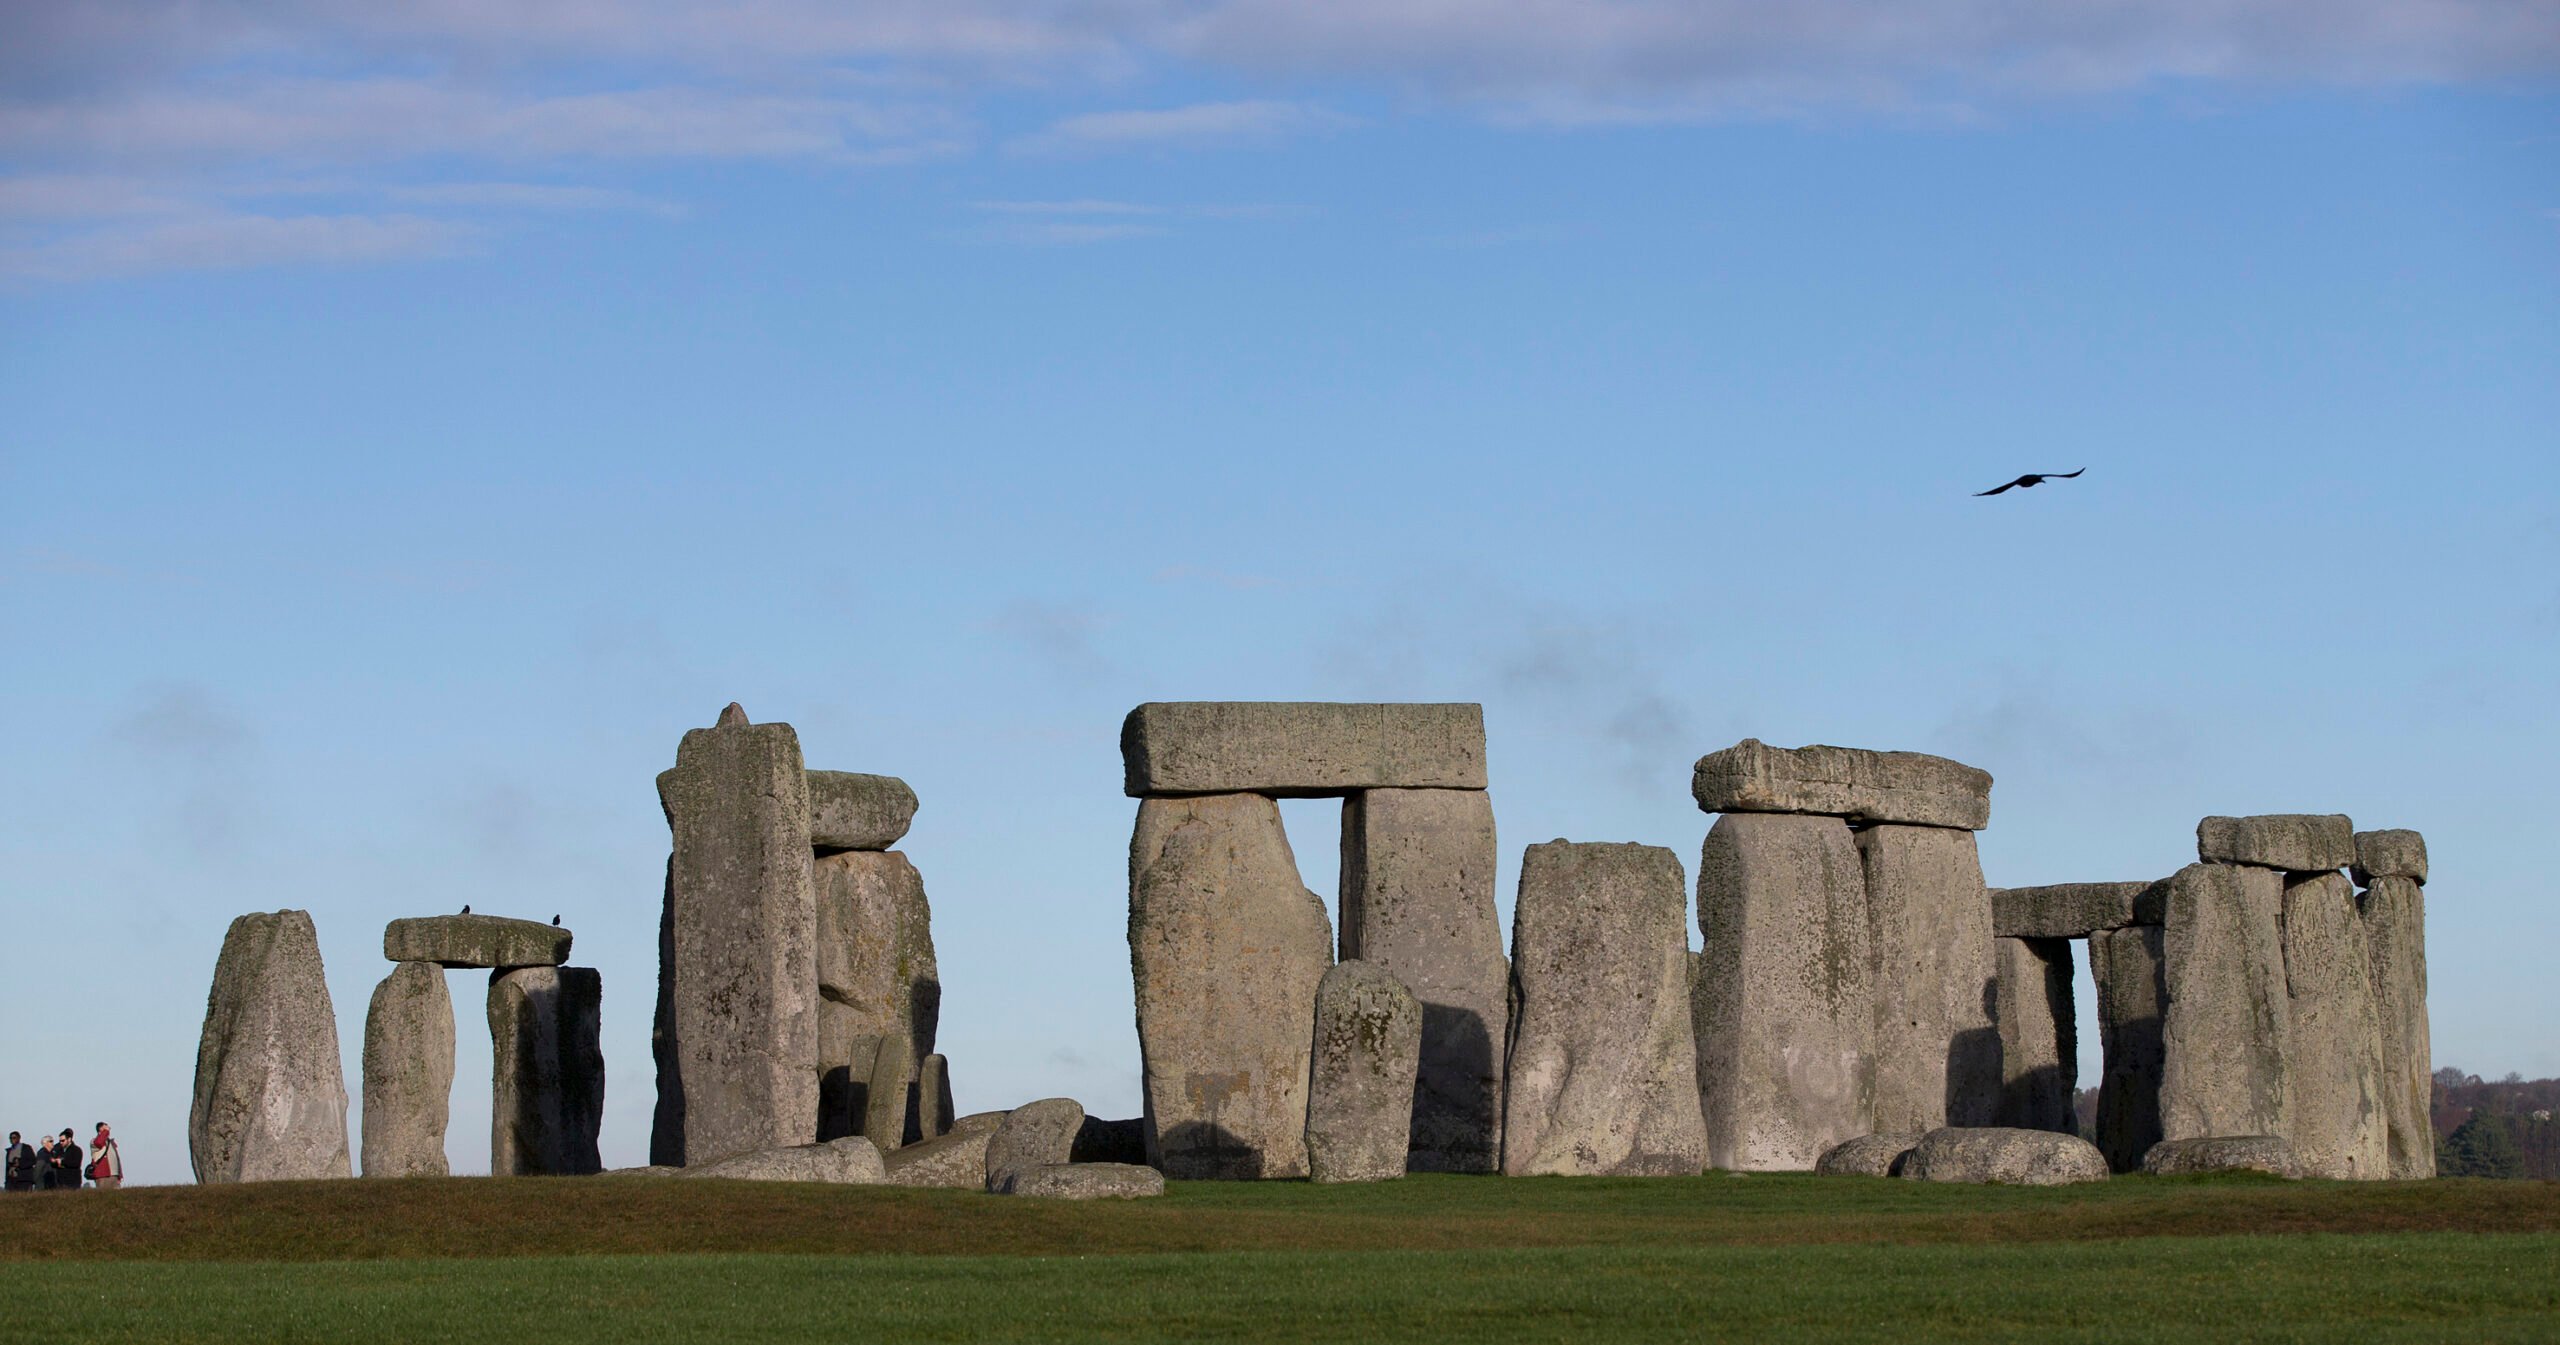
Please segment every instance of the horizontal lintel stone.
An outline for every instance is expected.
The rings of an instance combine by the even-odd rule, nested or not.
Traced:
[[[507,968],[562,965],[572,946],[572,931],[555,925],[503,917],[467,914],[396,919],[385,925],[384,956],[392,962],[433,962],[447,968]]]
[[[904,780],[892,776],[808,769],[811,845],[819,850],[886,850],[906,835],[919,804],[916,794]]]
[[[1714,813],[1785,813],[1836,816],[1861,824],[1893,823],[1980,831],[1988,825],[1990,773],[1946,758],[1911,752],[1866,750],[1817,745],[1793,749],[1774,748],[1752,738],[1733,746],[1700,758],[1693,773],[1693,794],[1702,810]]]
[[[2415,830],[2390,829],[2354,832],[2354,859],[2351,867],[2353,880],[2360,886],[2370,887],[2375,878],[2409,878],[2423,886],[2427,878],[2428,862],[2426,846],[2422,835]]]
[[[2163,882],[2058,883],[2057,885],[1991,889],[1993,933],[2001,937],[2034,938],[2083,938],[2097,931],[2162,923],[2167,892]]]
[[[1122,729],[1126,795],[1135,798],[1241,793],[1281,797],[1331,797],[1374,788],[1485,789],[1487,782],[1482,707],[1472,703],[1152,702],[1134,708]]]
[[[2345,869],[2355,862],[2356,850],[2352,821],[2345,815],[2259,815],[2238,817],[2209,815],[2198,823],[2198,857],[2205,862],[2235,863],[2298,873]]]

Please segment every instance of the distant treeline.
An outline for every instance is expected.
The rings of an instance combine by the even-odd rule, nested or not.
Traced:
[[[2438,1142],[2438,1175],[2560,1180],[2560,1124],[2553,1119],[2560,1111],[2560,1079],[2527,1080],[2515,1072],[2493,1082],[2448,1066],[2433,1075],[2431,1120]],[[2094,1135],[2098,1093],[2093,1088],[2075,1091],[2074,1108],[2081,1135]]]

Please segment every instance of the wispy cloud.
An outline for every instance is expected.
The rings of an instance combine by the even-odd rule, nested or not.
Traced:
[[[1288,207],[1264,205],[1163,205],[1111,199],[1076,198],[1059,200],[992,200],[972,202],[971,209],[995,218],[968,234],[975,241],[1027,245],[1068,245],[1110,242],[1161,236],[1175,232],[1174,224],[1183,220],[1238,221],[1282,218],[1300,212]]]
[[[586,186],[506,182],[448,182],[389,187],[384,194],[397,201],[444,206],[482,206],[506,210],[541,211],[634,211],[673,217],[683,211],[674,203],[623,189]]]
[[[178,219],[111,226],[55,240],[0,248],[0,275],[43,280],[70,280],[123,276],[176,269],[226,270],[294,263],[337,265],[451,256],[465,250],[484,232],[473,224],[401,214],[321,214],[309,215],[209,214]]]
[[[1095,153],[1140,148],[1198,148],[1271,141],[1294,135],[1334,130],[1357,124],[1355,119],[1313,104],[1270,100],[1199,103],[1170,108],[1103,111],[1070,116],[1012,142],[1010,148],[1022,153],[1049,154]]]
[[[1115,623],[1112,617],[1082,607],[1031,598],[1018,598],[1007,603],[986,625],[993,633],[1047,662],[1056,672],[1085,678],[1106,670],[1110,664],[1097,647],[1097,637]]]

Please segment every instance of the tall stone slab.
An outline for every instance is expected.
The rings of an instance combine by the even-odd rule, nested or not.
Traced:
[[[2295,874],[2283,892],[2283,948],[2291,1036],[2287,1067],[2292,1143],[2301,1175],[2351,1180],[2382,1180],[2389,1175],[2389,1123],[2383,1092],[2383,1036],[2373,997],[2368,943],[2351,884],[2342,873]]]
[[[1274,797],[1332,797],[1368,789],[1427,788],[1482,790],[1487,785],[1482,709],[1476,704],[1284,702],[1158,702],[1139,705],[1125,719],[1122,735],[1126,794],[1136,798],[1252,792]]]
[[[2166,1001],[2165,930],[2157,925],[2094,931],[2088,938],[2101,1037],[2102,1067],[2094,1140],[2115,1172],[2139,1171],[2150,1148],[2161,1140],[2160,1093],[2165,1056],[2163,1031]]]
[[[1732,813],[1714,823],[1701,850],[1697,912],[1703,938],[1696,979],[1697,1072],[1710,1164],[1728,1170],[1811,1170],[1825,1151],[1873,1130],[1876,1029],[1872,950],[1862,861],[1847,824],[1837,817]]]
[[[2370,978],[2382,1043],[2381,1087],[2388,1132],[2389,1175],[2395,1179],[2423,1179],[2435,1176],[2434,1136],[2431,1126],[2431,1048],[2427,996],[2423,890],[2419,878],[2376,875],[2360,899],[2360,915],[2365,930]]]
[[[672,1086],[682,1091],[682,1163],[696,1165],[741,1153],[811,1143],[818,1113],[816,920],[807,779],[797,736],[788,724],[748,724],[743,713],[725,712],[719,725],[686,733],[675,766],[657,779],[673,838],[668,941],[672,971],[670,1007],[678,1071],[660,1076],[661,1095]]]
[[[901,851],[852,851],[819,856],[813,870],[817,901],[818,987],[821,997],[821,1138],[862,1132],[896,1148],[914,1117],[900,1112],[885,1137],[869,1128],[872,1105],[887,1094],[869,1088],[870,1071],[881,1041],[895,1036],[905,1043],[908,1083],[923,1060],[934,1053],[942,992],[925,888],[918,872]]]
[[[494,972],[490,980],[486,1011],[493,1044],[491,1175],[586,1175],[601,1171],[598,1143],[604,1096],[604,1064],[600,1046],[601,984],[597,969],[547,966]]]
[[[1424,1018],[1424,1008],[1407,987],[1382,968],[1357,960],[1336,962],[1320,979],[1316,1004],[1307,1140],[1311,1178],[1318,1183],[1390,1180],[1405,1175]]]
[[[2070,939],[1999,938],[1995,944],[1996,984],[1994,1007],[2002,1054],[2002,1086],[1995,1124],[2006,1128],[2077,1133],[2072,1101],[2077,1079],[2077,1044]]]
[[[1305,1127],[1315,993],[1333,950],[1324,904],[1302,884],[1275,802],[1258,794],[1141,801],[1131,844],[1129,940],[1143,1072],[1147,1161],[1173,1178],[1278,1178],[1306,1176]]]
[[[372,993],[367,1016],[363,1059],[362,1172],[365,1177],[445,1176],[449,1170],[445,1144],[455,1063],[456,1028],[452,1002],[443,969],[434,962],[399,962]]]
[[[658,970],[657,993],[653,1011],[651,1042],[657,1090],[653,1108],[650,1144],[650,1165],[664,1167],[684,1166],[684,1092],[674,1004],[676,979],[674,866],[671,855],[665,872],[658,935]]]
[[[866,1083],[863,1134],[885,1153],[901,1148],[918,1113],[916,1084],[919,1064],[910,1038],[892,1032],[879,1038]]]
[[[1752,738],[1699,759],[1693,771],[1693,795],[1703,811],[1718,813],[1779,813],[1835,816],[1866,824],[1900,823],[1977,830],[1987,827],[1992,778],[1986,771],[1944,758],[1913,752],[1883,752],[1815,745],[1794,749],[1772,748]]]
[[[1856,833],[1867,893],[1876,1016],[1873,1128],[1878,1132],[1925,1132],[1947,1126],[1976,1127],[1991,1124],[2003,1093],[2001,1041],[1991,1015],[1995,986],[1991,903],[1972,831],[1882,824]]]
[[[1706,1140],[1697,1103],[1697,1054],[1688,999],[1690,968],[1683,923],[1685,877],[1674,853],[1661,847],[1554,841],[1526,849],[1513,925],[1513,1009],[1501,1171],[1506,1175],[1696,1175],[1706,1164]]]
[[[336,1028],[313,923],[304,910],[242,915],[231,923],[218,958],[197,1057],[188,1135],[193,1169],[198,1183],[350,1177],[345,1091]]]
[[[1404,983],[1422,1004],[1419,1074],[1412,1102],[1407,1167],[1412,1171],[1491,1172],[1499,1165],[1504,1052],[1509,1022],[1508,971],[1495,902],[1496,834],[1490,799],[1482,791],[1379,789],[1352,794],[1342,813],[1341,958],[1374,964]]]
[[[919,1064],[916,1088],[917,1109],[906,1138],[909,1144],[933,1140],[951,1132],[957,1116],[948,1074],[948,1058],[940,1053],[927,1055]]]
[[[2225,1136],[2292,1134],[2287,1074],[2291,1029],[2281,929],[2285,875],[2274,869],[2236,864],[2202,863],[2186,866],[2169,880],[2163,946],[2167,995],[2160,1113],[2165,1141]]]

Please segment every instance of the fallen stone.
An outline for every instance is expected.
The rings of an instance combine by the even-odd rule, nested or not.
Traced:
[[[1231,794],[1195,799],[1147,799],[1140,804],[1132,843],[1129,933],[1137,1022],[1149,1119],[1148,1160],[1174,1178],[1276,1178],[1306,1176],[1305,1129],[1315,992],[1333,950],[1325,906],[1302,883],[1274,801],[1257,795]]]
[[[1826,746],[1781,749],[1747,738],[1735,746],[1700,758],[1693,773],[1693,794],[1703,811],[1718,813],[1785,813],[1833,816],[1863,823],[1896,823],[1978,830],[1988,826],[1990,773],[1945,758],[1910,752],[1882,752]]]
[[[2166,1008],[2165,929],[2154,925],[2093,932],[2089,945],[2101,1037],[2102,1069],[2094,1139],[2115,1172],[2139,1171],[2146,1154],[2161,1138],[2160,1092],[2165,1064],[2164,1019]]]
[[[1489,797],[1481,791],[1376,789],[1350,795],[1342,812],[1341,958],[1372,963],[1400,979],[1421,1003],[1422,1021],[1417,1084],[1412,1097],[1407,1171],[1494,1172],[1499,1163],[1504,1049],[1509,1023],[1509,975],[1495,903],[1496,833]]]
[[[2098,931],[2160,923],[2166,887],[2158,882],[2126,882],[2122,883],[2080,883],[1991,889],[1992,928],[2001,937],[2085,938]]]
[[[1904,1160],[1901,1177],[1921,1181],[2040,1186],[2071,1184],[2107,1180],[2108,1164],[2093,1144],[2072,1135],[2046,1130],[1991,1127],[1939,1129],[1923,1137]]]
[[[493,973],[486,1000],[493,1059],[492,1175],[588,1175],[602,1170],[597,1146],[604,1096],[604,1062],[599,1042],[601,999],[600,973],[593,968],[531,967]]]
[[[1995,941],[1996,986],[1994,1010],[2001,1047],[2002,1080],[1996,1117],[2001,1127],[2069,1133],[2076,1129],[2072,1101],[2077,1079],[2076,1019],[2070,940],[2000,938]]]
[[[909,1074],[898,1084],[902,1089],[934,1049],[942,990],[931,929],[931,912],[920,875],[901,852],[847,851],[818,858],[812,871],[817,903],[818,985],[823,998],[821,1050],[849,1051],[842,1089],[822,1089],[822,1112],[829,1117],[849,1116],[851,1125],[869,1134],[869,1112],[882,1096],[869,1086],[872,1057],[882,1039],[897,1036],[907,1043]],[[899,1129],[887,1136],[891,1148],[902,1138],[909,1114],[902,1110],[894,1119]]]
[[[2190,1175],[2251,1170],[2289,1179],[2299,1175],[2290,1142],[2276,1135],[2199,1137],[2165,1140],[2151,1147],[2142,1163],[2142,1171],[2157,1175]]]
[[[2370,979],[2382,1043],[2381,1085],[2388,1136],[2389,1172],[2394,1180],[2429,1179],[2436,1174],[2434,1138],[2431,1122],[2431,1047],[2428,1009],[2423,890],[2417,878],[2379,876],[2358,900],[2366,937]]]
[[[1405,1175],[1422,1025],[1422,1006],[1400,980],[1366,961],[1344,961],[1328,969],[1320,981],[1316,1003],[1307,1141],[1311,1179],[1319,1184],[1396,1179]]]
[[[1711,1165],[1735,1171],[1806,1171],[1839,1143],[1872,1132],[1876,1031],[1871,938],[1862,861],[1846,823],[1830,817],[1729,813],[1715,821],[1701,851],[1697,913],[1703,937],[1695,987],[1696,1068]]]
[[[686,1173],[684,1168],[662,1165],[646,1165],[606,1170],[596,1176],[614,1178],[680,1177]]]
[[[372,993],[367,1016],[363,1059],[362,1172],[365,1177],[445,1176],[449,1170],[444,1146],[454,1069],[456,1030],[452,1003],[442,968],[431,962],[398,963]]]
[[[1481,790],[1487,786],[1482,708],[1475,704],[1280,702],[1159,702],[1139,705],[1125,720],[1122,733],[1126,793],[1134,798],[1251,793],[1274,797],[1330,797],[1376,788],[1439,788]]]
[[[2423,836],[2415,830],[2388,829],[2353,833],[2354,857],[2350,873],[2358,886],[2371,887],[2377,878],[2405,878],[2423,886],[2427,877],[2427,853]]]
[[[755,1181],[803,1182],[833,1184],[884,1184],[888,1180],[882,1154],[869,1139],[857,1136],[821,1143],[780,1147],[732,1156],[714,1163],[681,1169],[682,1177]]]
[[[1884,824],[1855,833],[1867,894],[1876,1025],[1872,1123],[1880,1132],[1916,1134],[1944,1126],[1991,1125],[2003,1094],[2001,1038],[1991,1016],[1995,982],[1991,904],[1971,831]]]
[[[2202,863],[2185,867],[2170,880],[2163,949],[2167,999],[2160,1109],[2163,1139],[2290,1133],[2286,1063],[2290,1053],[2290,1020],[2281,935],[2284,875],[2272,869],[2234,864]]]
[[[996,1194],[1064,1199],[1122,1199],[1160,1196],[1165,1192],[1164,1174],[1146,1166],[1106,1163],[1060,1163],[1008,1170],[1001,1185],[995,1188]]]
[[[885,851],[906,835],[918,806],[917,796],[904,780],[890,776],[845,772],[812,770],[807,772],[811,814],[811,843],[815,849]]]
[[[1144,1118],[1105,1120],[1088,1116],[1081,1125],[1071,1147],[1069,1161],[1081,1163],[1088,1162],[1142,1164],[1146,1162]]]
[[[867,1080],[866,1109],[862,1133],[872,1139],[885,1153],[899,1147],[914,1124],[916,1109],[915,1079],[917,1064],[910,1039],[894,1032],[879,1039]]]
[[[985,1190],[1000,1193],[1016,1171],[1069,1163],[1074,1139],[1085,1117],[1081,1105],[1070,1099],[1054,1098],[1035,1101],[1013,1110],[990,1134],[982,1177]]]
[[[2199,857],[2202,861],[2248,865],[2297,872],[2312,872],[2347,868],[2356,858],[2352,821],[2344,815],[2259,815],[2243,817],[2210,816],[2201,820],[2197,828]]]
[[[2389,1123],[2382,1088],[2383,1037],[2374,1002],[2367,940],[2352,886],[2341,873],[2326,872],[2298,877],[2284,888],[2282,933],[2291,1035],[2288,1067],[2290,1139],[2302,1176],[2379,1181],[2389,1176]]]
[[[396,919],[385,925],[384,956],[392,962],[431,962],[449,969],[492,969],[565,964],[573,941],[571,930],[535,921],[483,915],[455,915]]]
[[[955,1107],[949,1082],[947,1058],[940,1053],[926,1055],[919,1063],[916,1087],[916,1108],[905,1142],[914,1143],[940,1137],[950,1131],[955,1118]]]
[[[1906,1159],[1922,1138],[1921,1133],[1884,1133],[1864,1136],[1846,1141],[1825,1152],[1816,1163],[1815,1170],[1818,1174],[1887,1177],[1900,1176]]]
[[[306,911],[243,914],[231,923],[218,958],[200,1039],[188,1133],[193,1170],[199,1184],[350,1177],[346,1101],[334,1018],[313,923]]]
[[[893,1185],[984,1190],[986,1178],[986,1151],[993,1134],[993,1127],[966,1132],[956,1131],[920,1143],[904,1146],[885,1155],[885,1181]]]
[[[1689,964],[1683,922],[1684,877],[1675,854],[1658,846],[1556,842],[1529,846],[1524,857],[1513,927],[1513,1011],[1501,1172],[1507,1175],[1696,1175],[1705,1167],[1706,1145],[1698,1104],[1697,1057],[1688,1002]]]

